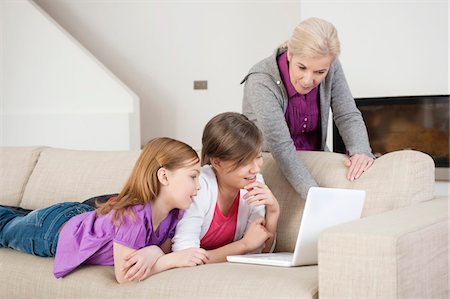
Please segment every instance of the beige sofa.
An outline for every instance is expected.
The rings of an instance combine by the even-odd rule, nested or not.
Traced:
[[[367,193],[362,219],[331,228],[321,233],[319,240],[319,266],[285,268],[224,263],[169,270],[154,276],[142,282],[120,285],[115,282],[113,267],[104,266],[83,266],[63,279],[54,279],[52,272],[53,259],[32,256],[4,248],[0,249],[0,298],[299,298],[416,298],[448,298],[448,198],[433,198],[434,164],[429,156],[415,151],[402,151],[388,154],[376,160],[373,166],[358,180],[351,182],[345,179],[344,155],[320,152],[298,153],[321,186],[362,189]],[[139,152],[112,152],[78,151],[41,147],[4,148],[0,148],[0,203],[34,209],[61,201],[83,200],[92,196],[118,192],[131,170]],[[289,251],[293,249],[304,202],[293,190],[280,172],[270,155],[265,153],[264,178],[278,199],[282,208],[276,251]]]

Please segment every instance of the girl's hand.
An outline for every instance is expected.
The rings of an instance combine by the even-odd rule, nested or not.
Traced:
[[[249,224],[245,233],[242,240],[244,243],[248,252],[254,251],[262,246],[266,240],[273,236],[265,227],[265,222],[264,218],[259,218]]]
[[[265,205],[268,213],[279,212],[279,206],[277,200],[267,185],[257,181],[254,182],[243,187],[248,191],[243,197],[249,205],[253,205],[257,206],[261,205]]]
[[[140,281],[146,278],[149,274],[153,266],[159,257],[163,256],[164,252],[157,246],[153,245],[153,246],[144,247],[124,257],[125,262],[121,270],[125,273],[124,278],[129,281]]]
[[[364,154],[356,154],[352,156],[345,162],[345,164],[349,169],[348,168],[347,179],[351,181],[352,181],[359,178],[362,174],[364,172],[374,163],[374,159]]]
[[[178,267],[188,267],[195,266],[207,263],[209,259],[209,257],[207,251],[201,248],[197,248],[193,247],[195,248],[190,248],[170,253],[171,257],[173,260],[175,266]]]

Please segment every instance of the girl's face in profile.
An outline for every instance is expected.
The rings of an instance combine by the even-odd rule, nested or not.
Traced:
[[[200,162],[196,163],[196,164],[171,171],[167,171],[167,175],[169,184],[168,185],[170,194],[170,198],[173,206],[179,209],[187,209],[192,203],[197,192],[200,188],[199,182],[200,168]]]
[[[230,187],[234,188],[243,189],[247,185],[251,183],[256,181],[256,176],[261,170],[263,164],[263,160],[262,153],[259,153],[255,158],[248,163],[242,166],[236,167],[234,161],[223,161],[217,159],[212,163],[217,175],[219,178],[219,184],[224,184]]]
[[[307,57],[294,55],[290,56],[288,52],[289,70],[290,80],[296,91],[301,94],[306,94],[310,92],[313,88],[317,87],[320,83],[326,76],[328,72],[332,62],[332,58],[329,56]]]

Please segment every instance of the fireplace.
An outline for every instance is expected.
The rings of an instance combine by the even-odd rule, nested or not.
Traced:
[[[427,96],[383,97],[371,98],[355,98],[356,104],[361,112],[368,130],[369,140],[373,153],[377,156],[393,151],[405,149],[412,149],[428,153],[433,159],[436,166],[436,180],[449,180],[449,95],[429,95]],[[335,125],[333,125],[333,151],[345,153],[345,147]]]

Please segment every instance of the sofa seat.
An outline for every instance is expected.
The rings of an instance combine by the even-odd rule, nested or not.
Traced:
[[[55,279],[52,274],[53,258],[36,257],[9,249],[0,249],[0,283],[2,292],[0,297],[5,298],[85,298],[205,298],[317,298],[318,286],[318,266],[295,267],[289,268],[228,263],[222,263],[198,266],[193,268],[182,268],[174,269],[160,273],[144,281],[120,285],[115,282],[113,266],[95,266],[89,265],[83,266],[62,279]]]

